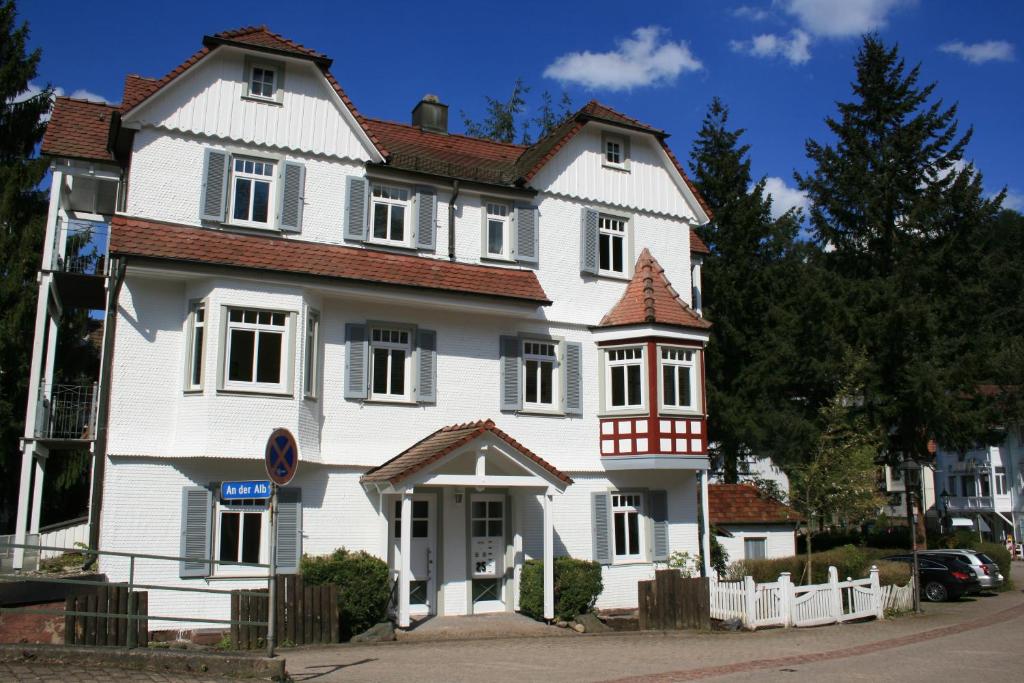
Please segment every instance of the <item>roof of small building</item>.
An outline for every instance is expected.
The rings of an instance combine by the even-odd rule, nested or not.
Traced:
[[[663,269],[646,247],[641,253],[636,264],[633,276],[620,300],[601,320],[599,327],[611,327],[632,325],[661,324],[705,330],[711,327],[711,323],[699,316],[686,302],[681,299],[667,278]]]
[[[41,151],[45,155],[65,157],[93,161],[113,161],[113,155],[108,148],[108,142],[111,118],[118,106],[66,97],[58,97],[55,101],[53,111],[42,140]]]
[[[521,454],[532,460],[567,485],[572,483],[572,479],[497,427],[493,420],[486,420],[453,425],[441,428],[381,465],[370,470],[360,478],[363,483],[381,482],[398,483],[486,433],[492,434],[504,441]]]
[[[190,227],[117,215],[111,220],[110,254],[308,275],[373,284],[401,286],[519,300],[542,306],[550,303],[533,270],[458,263],[432,258],[278,237],[241,234],[214,229]]]
[[[711,524],[757,524],[794,523],[801,520],[801,516],[792,508],[768,497],[751,484],[710,484],[708,488],[709,520]]]
[[[710,250],[697,233],[691,229],[690,234],[690,249],[691,253],[704,254],[711,254]]]

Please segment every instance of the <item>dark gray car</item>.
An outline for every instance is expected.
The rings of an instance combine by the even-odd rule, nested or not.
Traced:
[[[1000,571],[997,563],[984,553],[970,549],[941,549],[924,551],[918,554],[929,556],[952,557],[970,566],[977,576],[981,590],[992,590],[1001,587],[1004,582],[1004,578]]]

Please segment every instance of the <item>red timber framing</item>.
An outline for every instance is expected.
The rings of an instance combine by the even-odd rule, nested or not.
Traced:
[[[672,338],[647,337],[599,342],[598,347],[614,347],[628,345],[643,345],[647,372],[647,406],[645,412],[626,416],[600,417],[601,456],[606,457],[652,455],[691,456],[707,456],[707,417],[705,411],[705,381],[703,347],[700,343]],[[658,379],[659,358],[658,345],[669,345],[691,349],[696,352],[699,383],[696,393],[700,401],[700,412],[691,414],[663,413],[659,410],[660,390]]]

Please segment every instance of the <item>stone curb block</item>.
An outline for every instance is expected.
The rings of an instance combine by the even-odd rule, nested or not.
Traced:
[[[165,672],[218,675],[239,678],[285,680],[285,659],[231,654],[184,652],[144,649],[127,650],[119,648],[25,644],[0,644],[0,662],[17,663],[76,664],[94,667],[103,665],[127,669]]]

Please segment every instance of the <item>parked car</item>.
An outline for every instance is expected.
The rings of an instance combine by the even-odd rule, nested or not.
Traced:
[[[997,589],[1004,583],[1004,578],[1000,571],[997,563],[984,553],[969,549],[938,549],[920,552],[919,555],[933,557],[952,557],[970,566],[979,579],[980,589]]]
[[[919,553],[920,593],[930,602],[940,602],[959,599],[962,595],[980,590],[980,583],[975,573],[970,566],[953,557],[935,556],[925,556]],[[908,554],[885,557],[884,560],[902,562],[913,564],[913,556]]]

